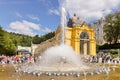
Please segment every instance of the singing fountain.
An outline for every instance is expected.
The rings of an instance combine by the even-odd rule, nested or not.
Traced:
[[[50,75],[59,76],[69,76],[76,75],[74,76],[79,77],[81,75],[85,76],[86,79],[86,75],[90,75],[99,74],[102,72],[106,72],[107,74],[109,73],[109,69],[103,66],[94,66],[94,67],[90,65],[89,67],[88,64],[84,63],[80,56],[78,56],[72,48],[73,47],[64,44],[64,35],[65,31],[64,27],[66,22],[66,17],[65,13],[66,13],[64,8],[62,8],[61,19],[61,26],[62,30],[61,33],[62,37],[60,43],[61,41],[60,45],[54,46],[47,49],[43,54],[40,60],[33,64],[28,64],[21,66],[19,66],[16,70],[16,72],[21,72],[35,75],[39,76],[41,75],[45,75],[52,76]]]

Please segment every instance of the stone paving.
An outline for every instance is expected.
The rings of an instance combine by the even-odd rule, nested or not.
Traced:
[[[72,76],[67,76],[69,77],[65,76],[57,76],[51,75],[53,76],[42,75],[38,76],[30,74],[19,72],[18,73],[14,71],[16,70],[14,68],[12,65],[8,64],[3,66],[1,64],[0,67],[0,80],[120,80],[120,65],[115,66],[117,65],[112,65],[111,67],[111,71],[108,75],[104,73],[101,74],[89,75],[86,76],[80,75],[80,77]]]

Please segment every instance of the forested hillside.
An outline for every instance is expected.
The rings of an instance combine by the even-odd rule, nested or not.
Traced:
[[[23,46],[31,46],[32,38],[31,36],[20,34],[18,34],[10,32],[10,34],[9,32],[10,37],[17,48],[18,45]]]
[[[8,32],[2,29],[2,27],[0,27],[0,55],[3,54],[10,55],[15,53],[17,49],[17,46],[31,46],[31,43],[36,44],[40,44],[40,43],[45,41],[53,37],[54,37],[55,33],[53,32],[51,32],[39,37],[39,35],[36,35],[32,37],[32,36],[25,35],[16,33]]]

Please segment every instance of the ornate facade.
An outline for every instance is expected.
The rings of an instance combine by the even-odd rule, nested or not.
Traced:
[[[76,16],[75,14],[74,17],[70,18],[66,27],[65,28],[65,33],[64,31],[65,35],[64,33],[65,36],[64,40],[65,42],[64,43],[73,47],[73,48],[78,55],[82,54],[83,55],[94,55],[92,56],[96,55],[96,43],[94,29],[93,29],[90,27],[85,23],[77,17]],[[60,25],[56,31],[56,37],[55,35],[56,39],[56,44],[59,44],[59,38],[61,30],[60,27],[61,29]]]
[[[96,43],[94,29],[93,29],[90,27],[84,22],[74,15],[74,17],[70,18],[67,24],[67,26],[65,26],[64,31],[65,31],[64,34],[64,42],[66,45],[70,45],[78,55],[90,55],[95,56],[96,54]],[[55,37],[42,43],[38,45],[33,44],[31,47],[32,49],[32,54],[35,56],[39,55],[43,52],[48,48],[52,46],[58,45],[61,44],[62,34],[62,29],[61,25],[59,26],[58,27],[56,31]]]
[[[103,39],[104,34],[103,29],[105,22],[105,18],[102,18],[96,22],[92,23],[91,26],[94,30],[95,31],[95,35],[96,41],[98,45],[103,45],[105,42],[104,37]]]

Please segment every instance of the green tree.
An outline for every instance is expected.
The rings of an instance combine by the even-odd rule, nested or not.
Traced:
[[[2,30],[2,28],[0,28],[0,54],[4,54],[8,55],[15,52],[16,50],[16,48],[11,39],[9,35],[6,31]]]
[[[27,35],[20,34],[16,33],[18,34],[14,33],[11,32],[9,33],[10,37],[15,45],[16,47],[20,45],[21,46],[31,46],[32,37]]]
[[[33,37],[33,41],[31,41],[35,44],[40,44],[40,39],[38,35],[36,35]]]
[[[52,32],[48,33],[40,37],[37,35],[34,36],[32,42],[35,44],[40,44],[40,43],[52,38],[55,36],[55,32]]]
[[[4,39],[3,41],[4,31],[2,29],[1,25],[0,28],[0,48],[1,50],[3,45],[4,45],[3,43]]]
[[[111,44],[111,43],[115,44],[119,42],[118,41],[120,38],[120,12],[117,12],[113,14],[108,14],[110,15],[106,16],[106,25],[105,23],[104,27],[105,37],[104,35],[105,40]]]

